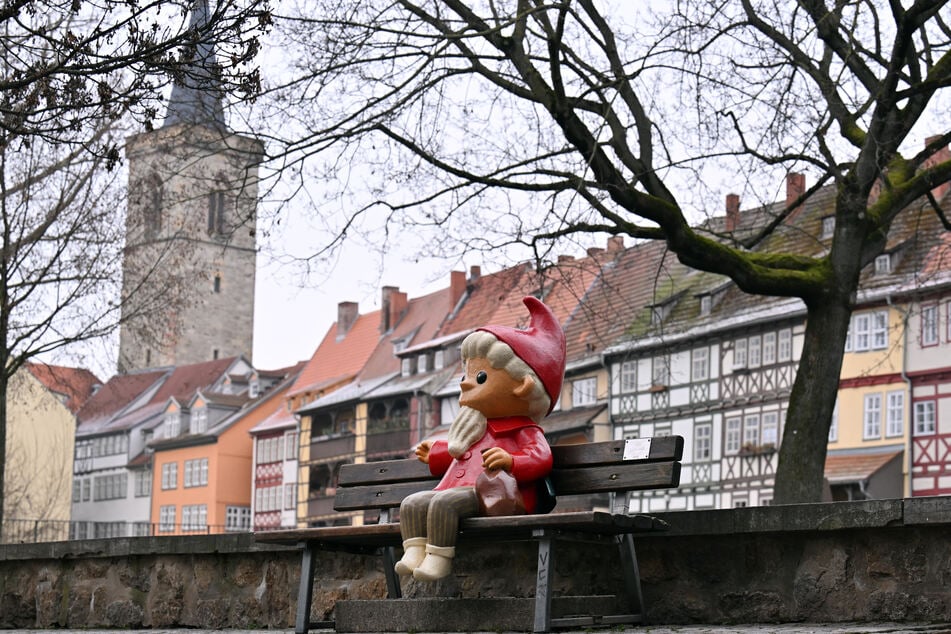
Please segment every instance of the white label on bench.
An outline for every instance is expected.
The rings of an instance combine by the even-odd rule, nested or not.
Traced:
[[[651,438],[642,438],[638,439],[626,439],[624,445],[623,460],[639,460],[646,459],[650,456]]]

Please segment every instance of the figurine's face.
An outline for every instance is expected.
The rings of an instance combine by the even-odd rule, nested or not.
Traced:
[[[512,416],[527,416],[529,412],[529,396],[534,383],[533,379],[527,376],[521,381],[513,379],[505,370],[493,368],[485,358],[472,358],[465,361],[465,371],[461,384],[460,405],[472,408],[480,412],[488,419]]]

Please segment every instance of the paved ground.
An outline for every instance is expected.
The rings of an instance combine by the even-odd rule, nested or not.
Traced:
[[[791,624],[769,625],[713,626],[646,626],[639,628],[617,629],[611,628],[582,630],[577,634],[589,634],[598,632],[634,634],[951,634],[951,623],[941,624],[923,624],[917,625],[885,623],[873,624]],[[266,633],[293,634],[293,630],[208,630],[186,629],[116,630],[7,630],[3,632],[26,632],[30,634],[142,634],[146,632],[150,634],[262,634]],[[333,630],[311,630],[315,634],[332,634]],[[495,632],[487,634],[505,634]]]

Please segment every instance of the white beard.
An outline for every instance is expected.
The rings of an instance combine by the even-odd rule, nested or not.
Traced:
[[[452,423],[448,432],[448,451],[453,458],[457,458],[466,452],[470,447],[481,439],[487,430],[487,419],[477,410],[463,406]]]

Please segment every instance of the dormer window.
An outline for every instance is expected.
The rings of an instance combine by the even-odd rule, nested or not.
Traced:
[[[208,415],[207,408],[208,407],[202,406],[193,409],[191,413],[190,430],[192,434],[204,434],[207,430]]]
[[[402,359],[401,364],[401,376],[405,377],[409,376],[413,373],[412,366],[412,359],[407,357]]]
[[[181,418],[179,412],[175,411],[167,412],[164,417],[164,438],[176,438],[180,433]]]
[[[711,312],[713,303],[711,295],[707,294],[700,297],[700,315],[703,316],[709,315]]]
[[[821,231],[820,238],[824,239],[832,237],[834,233],[835,227],[835,216],[824,216],[821,221]]]
[[[881,254],[874,259],[874,274],[888,274],[892,272],[892,258],[891,254]]]
[[[434,369],[438,370],[442,369],[445,365],[445,350],[437,350],[434,354]]]
[[[429,360],[427,354],[421,354],[417,359],[417,373],[421,374],[426,373],[429,369],[428,365]]]
[[[250,378],[249,384],[249,398],[257,398],[260,393],[260,381],[259,376],[255,375]]]

